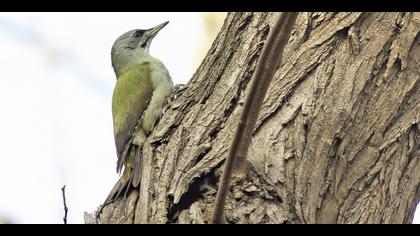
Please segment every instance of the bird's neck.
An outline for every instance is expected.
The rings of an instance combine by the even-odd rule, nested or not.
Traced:
[[[117,78],[128,69],[134,65],[137,64],[141,64],[145,62],[152,62],[156,60],[156,59],[152,57],[146,49],[142,48],[138,48],[134,50],[130,49],[125,49],[118,51],[120,52],[113,53],[112,58],[112,65]]]

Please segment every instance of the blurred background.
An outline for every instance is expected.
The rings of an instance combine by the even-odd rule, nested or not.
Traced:
[[[112,92],[115,81],[110,59],[110,50],[115,39],[124,32],[138,28],[149,28],[168,20],[171,21],[153,41],[150,51],[152,55],[160,59],[167,67],[175,84],[187,83],[204,57],[223,23],[225,13],[156,13],[0,13],[0,106],[1,110],[0,123],[0,223],[62,223],[63,209],[61,187],[66,184],[66,192],[68,211],[68,223],[83,223],[83,211],[93,212],[104,200],[118,178],[115,170],[116,158],[112,126],[111,105]],[[420,223],[419,215],[414,222]]]
[[[83,211],[93,212],[105,199],[118,177],[115,171],[116,159],[112,126],[111,101],[115,78],[111,65],[110,52],[113,43],[118,36],[129,30],[150,28],[168,20],[171,22],[155,37],[150,49],[151,54],[161,60],[167,67],[175,84],[188,82],[203,58],[223,23],[225,13],[167,13],[0,13],[0,109],[0,223],[62,223],[63,209],[61,188],[65,183],[69,223],[83,223]]]

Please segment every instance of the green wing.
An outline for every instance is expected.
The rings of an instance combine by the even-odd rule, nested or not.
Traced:
[[[117,166],[117,172],[121,172],[122,164],[125,161],[123,155],[124,149],[131,137],[134,131],[134,129],[152,95],[153,91],[150,75],[150,64],[148,63],[141,64],[132,66],[119,76],[113,93],[112,108],[114,127],[114,133],[118,159]]]

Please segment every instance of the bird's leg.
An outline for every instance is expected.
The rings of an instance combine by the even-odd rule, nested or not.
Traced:
[[[163,106],[163,108],[161,113],[159,117],[159,121],[160,119],[171,105],[179,96],[180,95],[188,88],[188,86],[184,84],[178,84],[174,86],[172,93],[172,95],[167,98]]]
[[[146,140],[146,135],[142,129],[139,129],[138,131],[134,133],[134,137],[132,143],[136,145],[141,149]]]

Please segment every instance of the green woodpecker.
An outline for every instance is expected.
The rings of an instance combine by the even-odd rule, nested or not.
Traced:
[[[143,144],[153,129],[163,111],[163,106],[171,94],[173,89],[173,84],[170,76],[163,63],[149,54],[149,48],[153,39],[162,28],[170,22],[165,22],[155,27],[145,30],[132,30],[125,33],[118,38],[113,45],[111,53],[112,65],[117,79],[112,100],[112,110],[114,129],[114,135],[118,160],[116,169],[119,174],[124,166],[123,174],[113,188],[105,201],[104,205],[113,201],[119,197],[124,189],[125,195],[131,187],[137,188],[139,184],[141,175],[140,170],[141,156]]]

